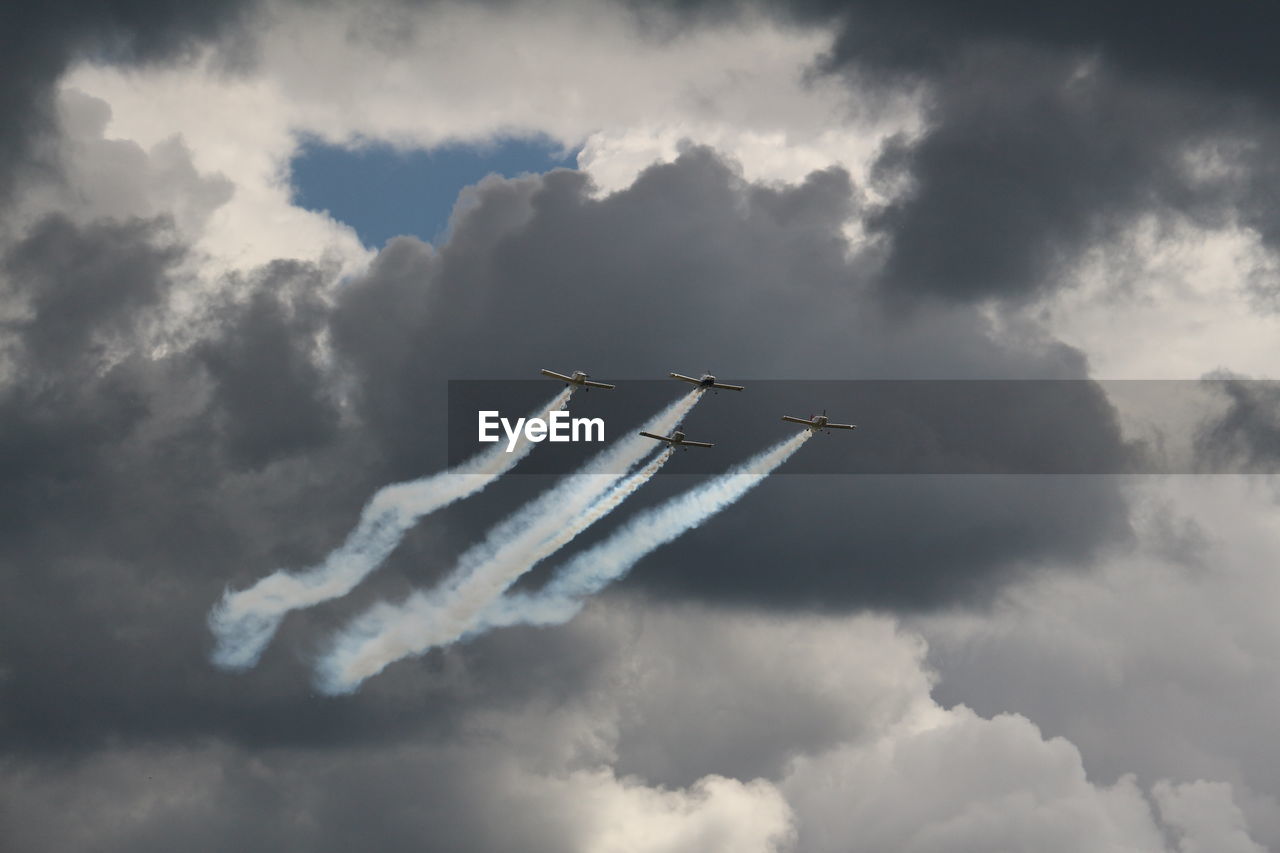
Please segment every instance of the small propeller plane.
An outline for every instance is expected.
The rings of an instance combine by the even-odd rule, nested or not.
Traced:
[[[843,429],[850,430],[858,428],[853,424],[841,424],[831,423],[824,408],[822,414],[816,414],[807,419],[790,416],[783,416],[782,421],[803,425],[812,431],[828,431],[832,429]]]
[[[562,381],[568,385],[583,387],[588,390],[595,388],[610,390],[614,389],[615,385],[588,380],[588,373],[580,371],[575,371],[571,376],[562,374],[546,369],[541,369],[540,372],[545,376]]]
[[[673,372],[668,375],[675,379],[693,384],[705,388],[740,391],[744,390],[744,386],[729,384],[718,382],[715,376],[705,372],[700,378],[696,378]]]
[[[699,442],[686,440],[684,433],[678,426],[671,436],[663,436],[643,431],[639,433],[642,436],[660,441],[665,442],[672,448],[679,447],[683,448],[694,447],[698,447],[709,448],[715,446],[711,443]]]

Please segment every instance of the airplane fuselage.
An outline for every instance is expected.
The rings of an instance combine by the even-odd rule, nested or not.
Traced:
[[[743,386],[719,382],[713,374],[705,373],[698,377],[688,376],[678,373],[672,372],[667,374],[672,378],[695,385],[704,390],[729,390],[740,391],[744,390]]]
[[[678,447],[685,449],[689,447],[709,448],[715,446],[710,443],[687,440],[686,435],[682,430],[676,429],[670,435],[666,436],[644,431],[638,433],[642,436],[662,442],[673,448]]]
[[[597,388],[611,390],[616,387],[611,384],[593,381],[589,379],[589,374],[576,370],[570,375],[558,373],[544,368],[539,372],[545,376],[563,382],[567,385],[586,389]]]
[[[856,429],[856,425],[850,424],[832,424],[827,414],[812,414],[808,419],[791,416],[783,416],[782,420],[805,427],[812,432],[827,431],[834,429],[849,430]]]

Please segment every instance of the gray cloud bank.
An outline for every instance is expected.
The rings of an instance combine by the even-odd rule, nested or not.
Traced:
[[[183,280],[184,251],[160,219],[82,225],[47,218],[5,253],[6,285],[20,316],[11,321],[10,377],[4,391],[6,563],[16,581],[6,624],[13,738],[29,723],[53,739],[147,724],[116,667],[143,657],[150,641],[177,633],[160,653],[180,672],[200,665],[203,612],[226,584],[245,587],[271,567],[310,564],[333,547],[376,487],[434,470],[426,436],[443,430],[446,379],[464,374],[524,375],[536,364],[591,364],[601,375],[642,373],[657,364],[731,363],[756,374],[803,369],[816,361],[854,373],[898,363],[903,371],[1080,375],[1080,357],[1052,341],[1012,351],[993,338],[977,312],[951,307],[889,324],[836,234],[852,190],[843,173],[818,174],[794,190],[746,185],[708,151],[693,151],[674,164],[653,169],[627,191],[596,201],[575,172],[486,184],[439,251],[408,237],[391,242],[366,276],[331,290],[324,269],[283,260],[236,280],[186,322],[194,341],[162,351],[143,345]],[[1078,559],[1124,531],[1124,505],[1108,483],[873,482],[832,478],[824,483],[790,481],[764,487],[718,522],[713,538],[692,537],[653,571],[637,570],[635,582],[712,597],[785,603],[929,602],[981,592],[983,580],[1048,553]],[[392,579],[430,580],[461,541],[478,538],[495,513],[538,485],[533,477],[422,528],[393,558]],[[77,650],[89,679],[119,679],[121,704],[86,718],[69,695],[85,686],[36,664],[49,649]],[[129,589],[173,584],[167,607],[150,612]],[[762,515],[783,521],[786,537],[747,535]],[[766,565],[796,559],[807,568],[780,584]],[[67,635],[45,607],[67,608],[65,617],[92,626]],[[152,660],[141,692],[171,693]],[[553,337],[526,334],[536,320],[566,331]],[[107,594],[93,596],[72,580],[86,575]],[[836,552],[855,570],[833,574],[827,566]],[[733,415],[705,408],[698,424]],[[224,683],[201,674],[202,691]]]
[[[173,333],[163,321],[186,282],[188,254],[162,218],[76,223],[58,215],[44,219],[4,252],[6,299],[12,305],[3,396],[4,492],[3,708],[0,735],[7,751],[25,755],[90,753],[106,743],[186,743],[205,737],[246,745],[292,744],[305,750],[390,742],[407,735],[441,739],[474,715],[574,690],[574,667],[544,681],[499,643],[464,688],[432,662],[344,701],[323,701],[310,694],[305,665],[326,633],[375,600],[435,581],[457,551],[539,486],[540,477],[505,484],[413,531],[378,578],[346,600],[290,617],[260,670],[238,679],[208,668],[204,615],[227,584],[243,588],[276,566],[307,566],[334,547],[377,487],[433,470],[423,436],[443,429],[447,379],[462,374],[523,375],[540,364],[589,364],[602,375],[642,373],[657,363],[725,363],[756,373],[799,370],[816,359],[854,373],[900,363],[902,371],[1081,375],[1080,356],[1051,341],[1009,350],[969,308],[945,307],[894,320],[880,304],[836,234],[853,194],[843,173],[820,173],[793,190],[747,185],[707,150],[646,173],[634,188],[597,201],[575,173],[487,183],[439,250],[408,237],[391,242],[365,276],[334,289],[326,269],[285,261],[230,279]],[[708,528],[636,568],[632,581],[659,594],[765,605],[847,607],[891,601],[916,606],[978,595],[1004,574],[1048,554],[1078,561],[1124,531],[1124,501],[1106,484],[855,482],[833,479],[823,487],[797,480],[766,484]],[[568,330],[552,338],[526,334],[536,320]],[[784,584],[770,565],[795,565]],[[568,651],[540,646],[538,654],[552,660]]]
[[[868,606],[916,610],[988,602],[1011,582],[1041,575],[1068,576],[1132,541],[1131,505],[1118,484],[1099,478],[775,478],[719,518],[641,564],[599,617],[554,630],[513,629],[427,658],[340,701],[311,694],[305,665],[323,636],[372,603],[431,583],[492,523],[546,484],[537,476],[505,481],[410,532],[384,571],[348,599],[289,616],[259,671],[237,678],[210,669],[204,615],[227,585],[243,588],[278,566],[308,566],[336,546],[378,487],[436,471],[450,378],[522,377],[542,366],[623,377],[708,368],[750,377],[1087,379],[1088,360],[1015,312],[998,314],[1061,285],[1072,259],[1140,215],[1239,225],[1274,240],[1270,59],[1259,53],[1257,21],[1241,27],[1239,51],[1174,50],[1230,34],[1191,17],[1144,32],[1125,9],[1105,19],[1092,3],[1069,11],[1058,30],[1008,4],[982,3],[961,19],[941,4],[852,4],[831,64],[857,86],[930,85],[929,127],[919,143],[886,149],[876,175],[910,190],[878,209],[841,169],[818,171],[796,187],[752,185],[710,150],[694,148],[615,194],[596,198],[579,172],[481,183],[440,247],[401,237],[382,250],[366,274],[337,284],[333,269],[286,259],[209,283],[166,215],[49,214],[4,234],[0,254],[0,740],[7,847],[173,848],[175,837],[216,849],[420,848],[425,834],[441,849],[601,849],[601,825],[661,827],[672,813],[710,821],[672,824],[669,849],[823,849],[846,849],[869,826],[886,849],[960,849],[907,831],[977,802],[1011,820],[964,826],[970,850],[1041,842],[1037,849],[1165,849],[1165,835],[1187,848],[1258,850],[1227,783],[1092,781],[1071,744],[1044,738],[1028,720],[933,707],[921,651],[883,627],[836,629],[812,611],[845,614]],[[243,7],[121,3],[9,10],[0,35],[12,68],[0,90],[2,191],[16,181],[77,180],[52,158],[50,88],[70,58],[171,59],[195,43],[237,33]],[[1264,398],[1236,397],[1201,449],[1245,459],[1272,451]],[[895,744],[907,745],[893,809],[853,814],[819,780],[844,778],[843,797],[865,796]],[[120,169],[159,174],[165,155],[190,182],[195,222],[224,196],[215,177],[194,175],[176,147],[124,155]],[[734,422],[736,399],[701,406],[689,429]],[[1240,168],[1204,177],[1184,157],[1216,151]],[[857,649],[879,651],[830,690],[827,675]],[[852,255],[841,226],[856,216],[877,239]],[[635,498],[641,508],[689,485],[673,475]],[[1119,428],[1097,400],[1099,446],[1119,447]],[[507,792],[517,814],[507,823],[485,809],[494,789]],[[1016,810],[1027,788],[1055,808]],[[139,826],[124,818],[147,802],[155,818]],[[937,767],[951,767],[967,791],[946,787]],[[1079,427],[1049,419],[1043,441]],[[75,825],[50,806],[77,803]]]

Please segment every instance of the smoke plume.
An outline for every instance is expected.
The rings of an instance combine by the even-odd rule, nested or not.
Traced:
[[[580,610],[585,600],[622,577],[642,558],[657,548],[670,542],[734,503],[792,456],[814,433],[807,429],[756,456],[726,473],[635,517],[606,539],[575,557],[555,573],[544,589],[534,593],[509,594],[497,600],[475,620],[468,634],[477,634],[494,628],[519,624],[558,624],[568,621]]]
[[[216,666],[237,671],[255,666],[286,613],[345,596],[392,553],[405,535],[422,517],[480,491],[524,459],[535,446],[522,435],[510,453],[502,442],[455,468],[419,479],[383,487],[363,508],[359,522],[343,543],[319,564],[299,571],[278,570],[243,591],[227,591],[211,611],[207,620],[217,642],[210,658]],[[566,406],[575,388],[568,386],[532,416],[545,418]]]
[[[664,452],[630,478],[618,481],[653,448],[652,441],[631,433],[492,529],[485,539],[464,553],[446,580],[436,590],[415,592],[400,605],[380,604],[362,614],[338,634],[327,654],[317,663],[317,688],[330,693],[349,692],[394,661],[458,640],[477,617],[523,574],[564,546],[651,478],[671,454]],[[646,431],[668,434],[702,397],[703,389],[696,389],[673,403],[643,426]]]

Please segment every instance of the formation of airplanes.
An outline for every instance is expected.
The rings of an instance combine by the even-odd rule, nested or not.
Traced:
[[[833,429],[852,430],[858,427],[854,424],[831,423],[825,409],[822,413],[803,418],[787,415],[781,416],[784,422],[800,425],[812,432],[829,432]],[[582,371],[575,371],[569,375],[541,368],[541,374],[574,386],[612,390],[615,385],[590,380],[588,374]],[[670,372],[668,377],[707,389],[742,391],[745,386],[722,383],[713,374],[705,373],[697,378],[678,373]],[[686,448],[691,447],[710,448],[715,444],[688,440],[678,425],[671,435],[664,436],[642,431],[639,435],[666,443],[672,447]]]

